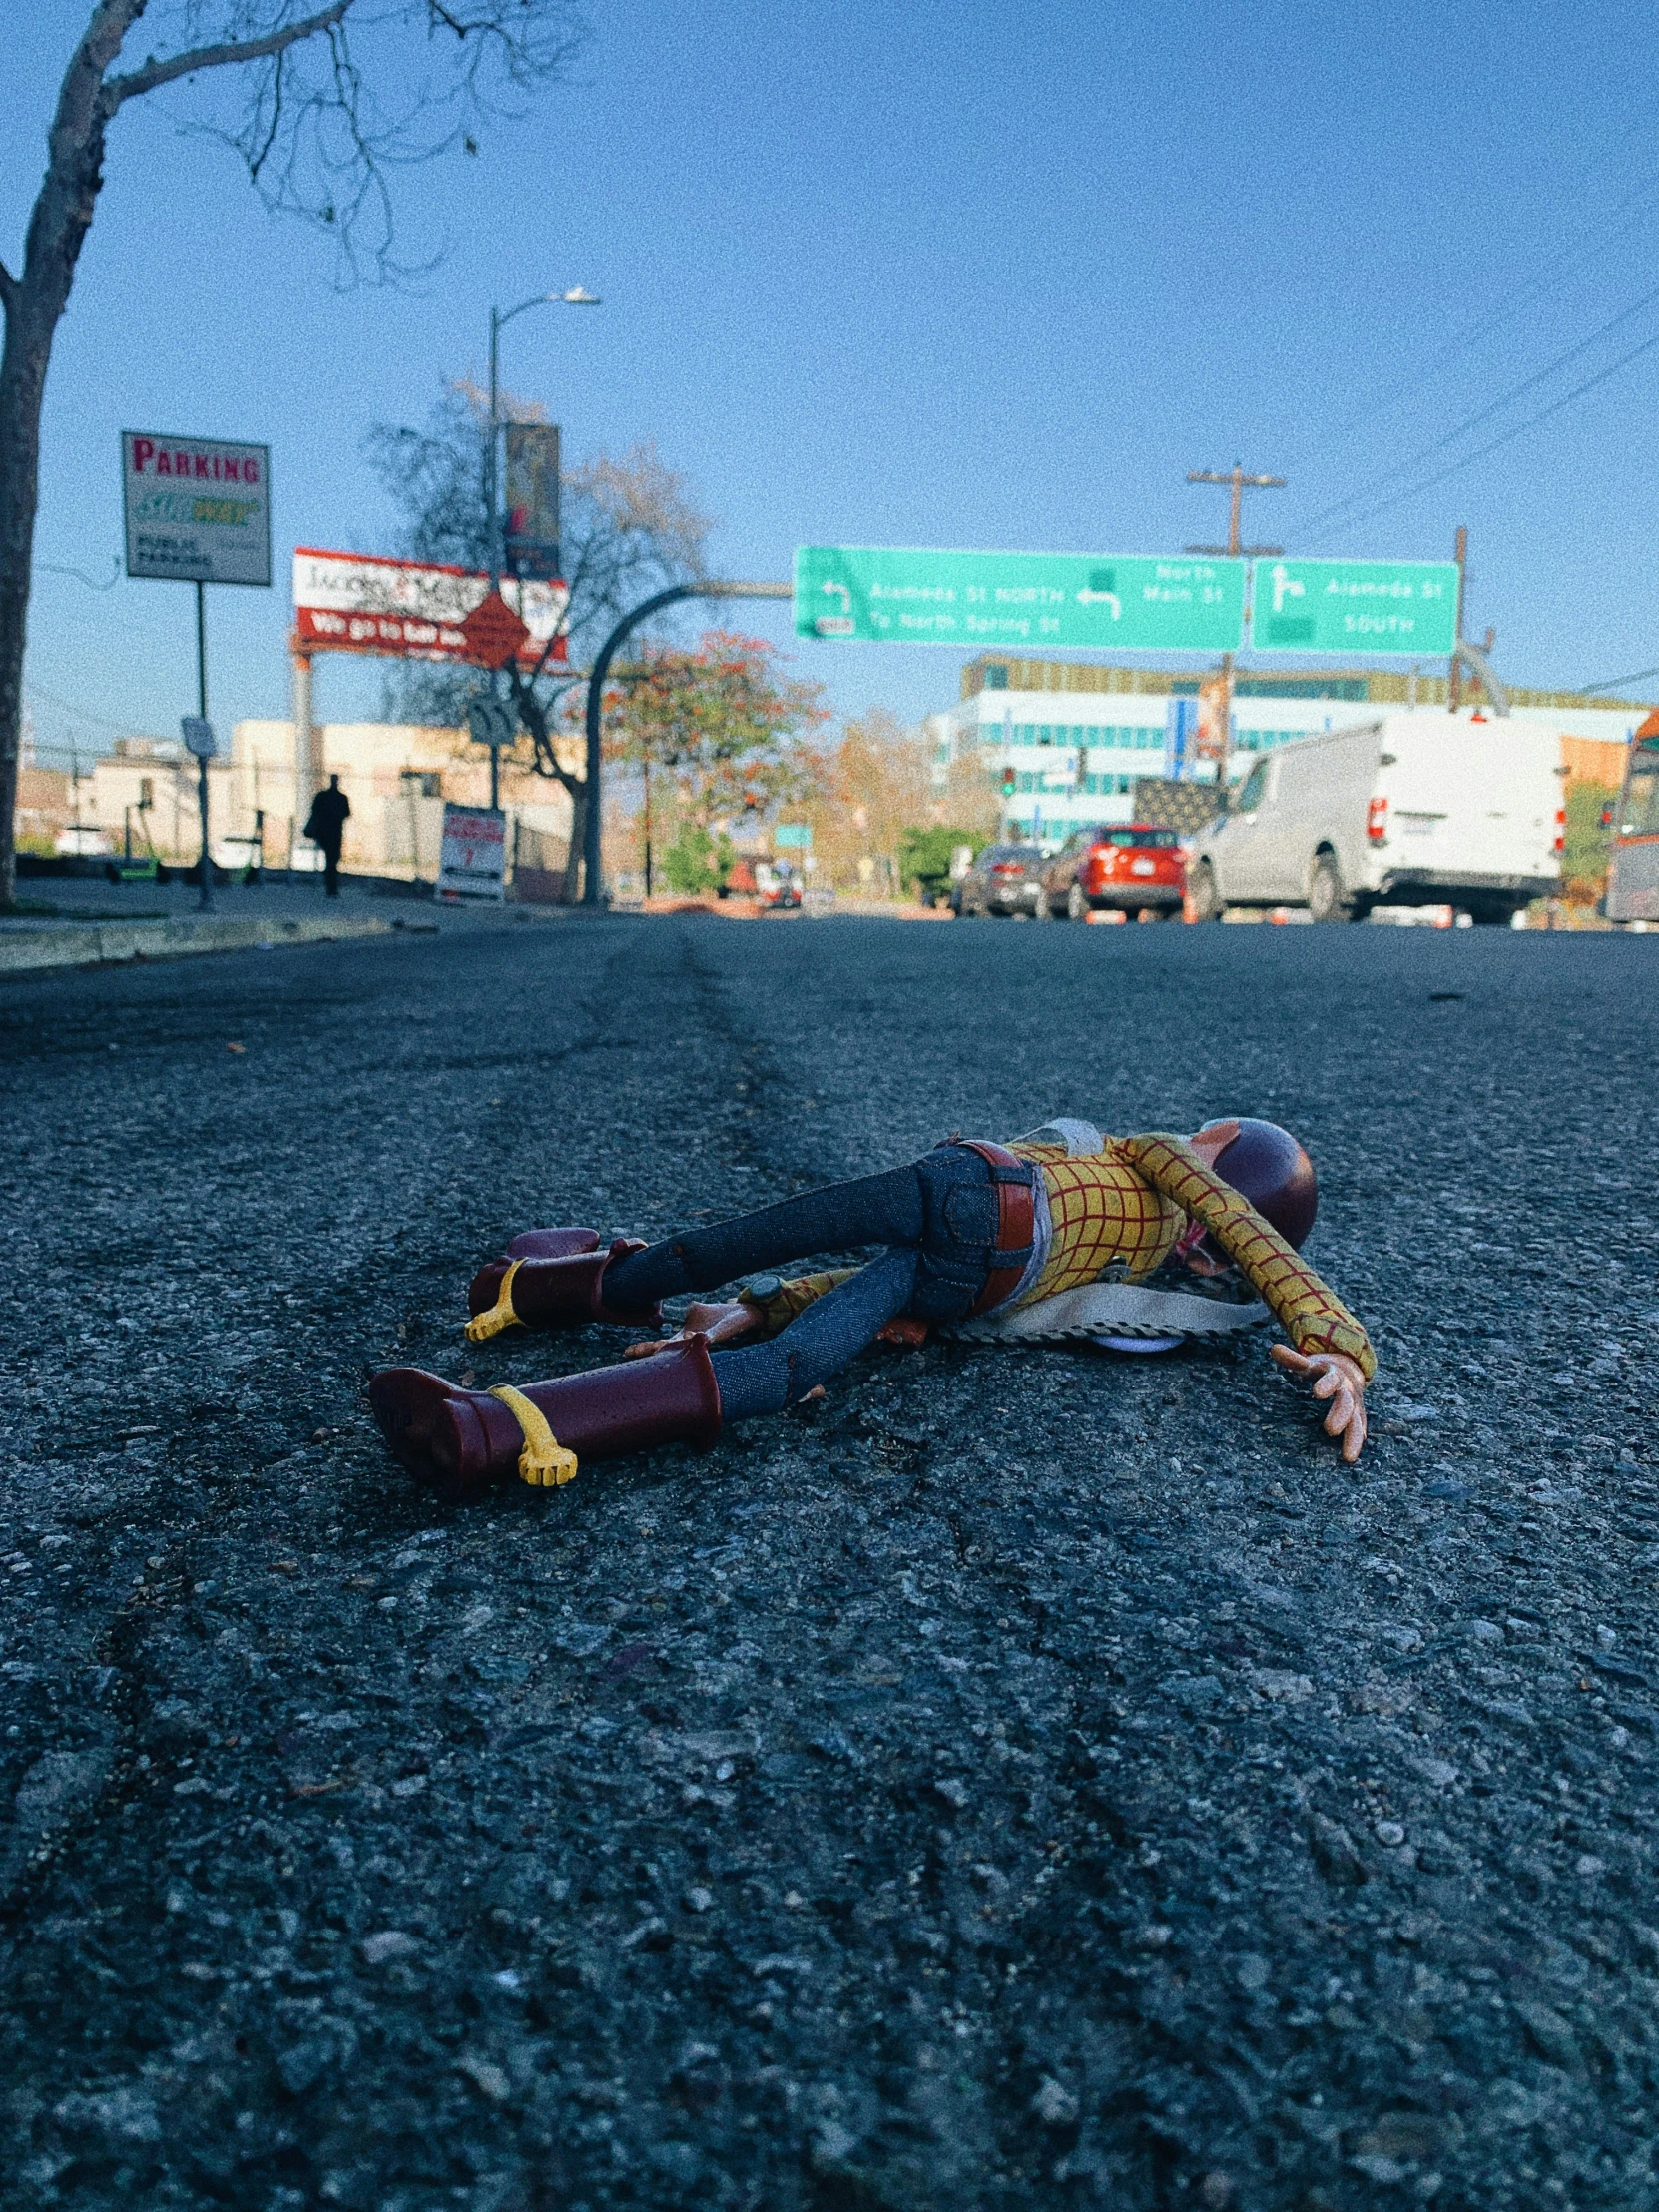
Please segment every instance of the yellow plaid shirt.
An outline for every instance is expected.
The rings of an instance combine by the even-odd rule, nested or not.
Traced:
[[[1038,1279],[1017,1303],[1023,1307],[1094,1282],[1112,1265],[1122,1264],[1132,1278],[1144,1278],[1166,1259],[1190,1222],[1199,1220],[1273,1314],[1299,1352],[1341,1351],[1357,1362],[1368,1382],[1376,1372],[1376,1356],[1363,1326],[1285,1239],[1177,1136],[1154,1134],[1121,1139],[1105,1138],[1101,1153],[1072,1156],[1063,1143],[1016,1142],[1007,1149],[1040,1168],[1052,1226],[1052,1240]],[[761,1306],[771,1335],[853,1271],[848,1270],[787,1282]]]
[[[1376,1372],[1376,1356],[1363,1326],[1281,1235],[1177,1136],[1155,1134],[1105,1141],[1101,1153],[1071,1157],[1063,1145],[1023,1143],[1008,1148],[1041,1167],[1053,1228],[1053,1240],[1038,1281],[1018,1303],[1027,1305],[1094,1281],[1108,1264],[1122,1262],[1133,1277],[1145,1276],[1169,1254],[1190,1220],[1200,1222],[1275,1316],[1299,1353],[1340,1352],[1355,1360],[1368,1382]]]
[[[1063,1143],[1016,1142],[1007,1149],[1041,1169],[1052,1227],[1052,1240],[1039,1278],[1018,1303],[1027,1305],[1095,1282],[1110,1265],[1122,1263],[1134,1279],[1150,1274],[1169,1255],[1187,1223],[1180,1209],[1135,1171],[1118,1141],[1108,1138],[1101,1154],[1071,1156]]]

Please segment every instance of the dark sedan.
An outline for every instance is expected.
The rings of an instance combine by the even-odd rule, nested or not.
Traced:
[[[952,910],[962,918],[988,915],[1036,917],[1041,906],[1043,855],[1036,844],[996,844],[984,848],[950,894]]]

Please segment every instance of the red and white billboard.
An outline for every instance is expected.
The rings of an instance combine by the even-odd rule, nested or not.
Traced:
[[[338,650],[462,663],[475,658],[460,625],[489,593],[489,576],[457,567],[300,547],[294,553],[295,644],[300,651]],[[545,652],[550,664],[567,661],[567,642],[562,630],[570,594],[564,583],[501,578],[500,594],[530,632],[517,658],[526,672],[541,664]]]

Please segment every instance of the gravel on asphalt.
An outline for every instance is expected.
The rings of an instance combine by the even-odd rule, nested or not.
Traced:
[[[1659,1907],[1653,1893],[1659,1706],[1653,944],[1615,937],[1356,929],[1083,929],[618,918],[12,984],[0,989],[7,1416],[0,1438],[0,2201],[73,2207],[1628,2207],[1658,2194]],[[560,1221],[649,1236],[917,1153],[953,1129],[1004,1137],[1064,1110],[1118,1129],[1185,1127],[1235,1109],[1281,1118],[1308,1140],[1324,1190],[1311,1256],[1371,1327],[1382,1359],[1367,1456],[1348,1472],[1258,1336],[1145,1360],[1080,1350],[875,1349],[813,1403],[719,1443],[587,1469],[569,1489],[448,1506],[406,1482],[366,1416],[367,1376],[407,1361],[490,1385],[602,1362],[618,1333],[461,1340],[466,1280],[516,1229]]]

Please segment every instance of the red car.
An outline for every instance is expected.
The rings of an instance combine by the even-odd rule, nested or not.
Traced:
[[[1148,911],[1161,918],[1180,919],[1186,891],[1186,866],[1175,830],[1142,824],[1093,826],[1074,834],[1045,870],[1042,883],[1048,917],[1082,920],[1095,910]]]

